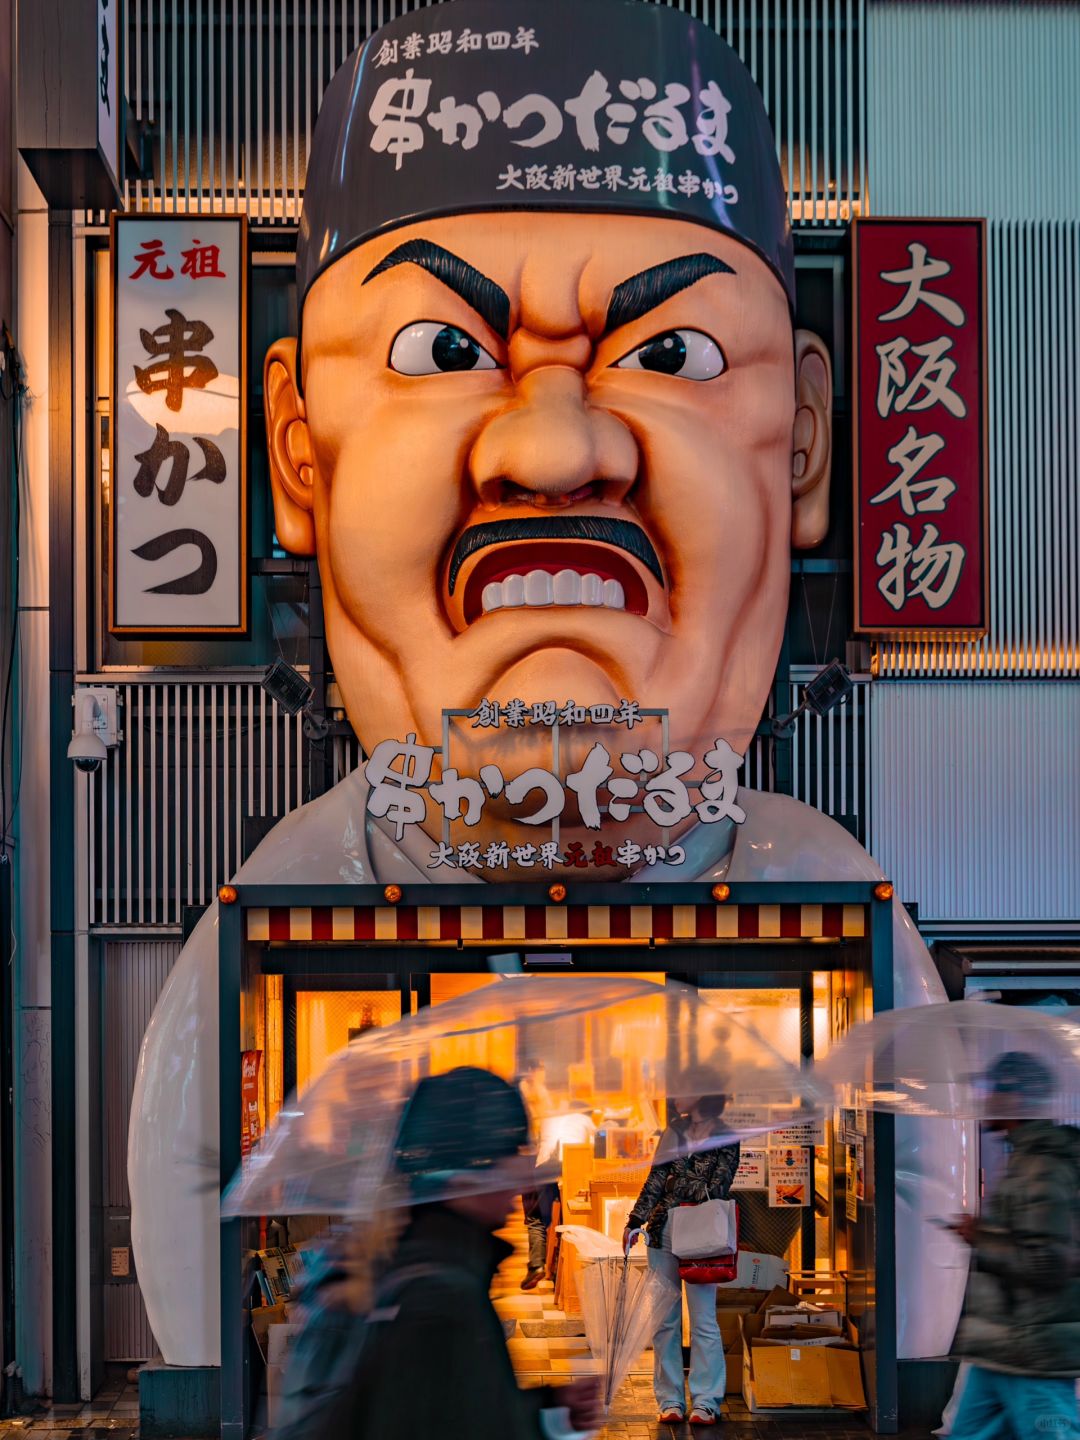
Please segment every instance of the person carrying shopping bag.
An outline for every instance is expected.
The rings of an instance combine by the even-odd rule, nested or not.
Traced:
[[[727,1097],[715,1091],[715,1080],[704,1070],[681,1076],[677,1095],[670,1102],[672,1116],[658,1146],[656,1158],[629,1217],[622,1241],[628,1253],[643,1229],[647,1236],[649,1266],[663,1272],[675,1286],[675,1299],[654,1334],[654,1387],[661,1423],[678,1423],[686,1419],[682,1346],[682,1281],[685,1271],[673,1246],[676,1214],[683,1206],[700,1207],[714,1201],[729,1201],[732,1182],[739,1164],[739,1144],[712,1144],[723,1132],[721,1120]],[[687,1283],[686,1292],[691,1334],[689,1383],[691,1399],[690,1424],[702,1425],[718,1424],[726,1380],[726,1359],[716,1313],[716,1283]],[[736,1236],[730,1235],[730,1250],[736,1250]]]

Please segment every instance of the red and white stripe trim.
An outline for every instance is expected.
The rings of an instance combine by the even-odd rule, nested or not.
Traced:
[[[428,942],[666,940],[693,942],[748,939],[862,938],[866,932],[865,907],[858,905],[723,905],[703,904],[592,906],[571,904],[524,906],[391,906],[251,909],[247,913],[247,939],[257,942],[316,942],[419,943]]]

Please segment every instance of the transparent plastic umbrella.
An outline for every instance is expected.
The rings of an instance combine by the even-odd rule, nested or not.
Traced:
[[[638,1263],[630,1256],[624,1256],[616,1245],[617,1254],[584,1256],[579,1273],[578,1290],[587,1338],[593,1356],[600,1364],[599,1372],[604,1408],[608,1413],[632,1365],[647,1346],[661,1319],[679,1295],[676,1287],[658,1271]]]
[[[823,1112],[829,1098],[809,1072],[787,1062],[749,1023],[703,1000],[691,987],[625,977],[509,976],[388,1026],[368,1031],[334,1056],[304,1092],[289,1098],[224,1195],[223,1216],[310,1214],[368,1218],[389,1206],[415,1204],[415,1195],[401,1183],[396,1143],[403,1114],[421,1082],[463,1066],[480,1068],[513,1083],[532,1065],[543,1065],[548,1103],[543,1117],[535,1114],[532,1156],[521,1156],[512,1180],[506,1166],[444,1166],[425,1178],[424,1199],[443,1200],[488,1190],[530,1189],[553,1178],[565,1143],[591,1138],[598,1124],[606,1127],[613,1157],[638,1166],[650,1161],[664,1126],[666,1097],[686,1085],[727,1096],[726,1120],[705,1144],[727,1144]]]
[[[1046,1118],[1067,1121],[1080,1120],[1080,1028],[1067,1012],[967,1000],[883,1012],[855,1026],[815,1066],[815,1076],[833,1090],[836,1103],[885,1113],[993,1120]]]

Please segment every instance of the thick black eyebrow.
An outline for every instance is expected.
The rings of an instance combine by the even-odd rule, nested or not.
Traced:
[[[675,258],[649,268],[620,283],[613,292],[606,319],[605,333],[611,332],[641,317],[667,300],[710,274],[734,274],[732,267],[716,257],[705,252]]]
[[[414,237],[397,247],[373,268],[363,281],[365,285],[381,274],[400,264],[410,263],[420,266],[460,296],[504,340],[508,339],[511,308],[509,297],[500,286],[453,253],[426,239]]]

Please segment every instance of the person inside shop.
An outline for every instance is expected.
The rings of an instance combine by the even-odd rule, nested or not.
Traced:
[[[390,1237],[389,1258],[380,1261],[377,1246],[363,1257],[355,1245],[349,1263],[323,1276],[320,1295],[309,1297],[304,1335],[295,1344],[286,1381],[282,1422],[275,1431],[282,1440],[338,1440],[342,1436],[367,1436],[390,1440],[437,1434],[441,1440],[582,1440],[602,1422],[598,1381],[588,1376],[557,1387],[521,1390],[515,1379],[501,1323],[489,1296],[493,1274],[513,1251],[498,1235],[536,1162],[528,1151],[528,1118],[518,1088],[485,1070],[465,1066],[421,1081],[404,1111],[395,1144],[395,1169],[410,1202],[402,1222],[370,1232]]]
[[[547,1276],[548,1235],[558,1191],[557,1184],[548,1184],[523,1193],[521,1198],[528,1238],[528,1262],[526,1275],[520,1287],[524,1291],[533,1291]],[[528,1114],[532,1141],[539,1149],[544,1124],[555,1112],[555,1104],[546,1082],[546,1068],[542,1060],[534,1058],[527,1062],[518,1086]]]
[[[995,1117],[987,1127],[1005,1134],[1009,1153],[1004,1172],[982,1217],[958,1215],[951,1228],[973,1251],[966,1300],[953,1350],[971,1365],[951,1431],[952,1440],[1024,1440],[1043,1433],[1067,1440],[1080,1440],[1076,1385],[1080,1370],[1080,1248],[1077,1237],[1077,1206],[1080,1189],[1080,1130],[1030,1116],[1041,1100],[1052,1104],[1056,1085],[1050,1068],[1038,1056],[1013,1050],[1000,1056],[986,1075]],[[1018,1117],[1008,1117],[1009,1101],[1014,1101]]]
[[[657,1148],[657,1155],[630,1215],[623,1236],[624,1250],[628,1253],[644,1229],[648,1246],[648,1263],[671,1280],[677,1294],[654,1334],[654,1387],[661,1423],[678,1423],[687,1419],[682,1344],[682,1289],[679,1262],[671,1247],[671,1213],[678,1207],[729,1198],[740,1155],[739,1143],[721,1145],[710,1143],[723,1133],[722,1117],[727,1097],[715,1091],[715,1079],[706,1072],[687,1072],[678,1083],[678,1094],[669,1101],[669,1122]],[[685,1285],[691,1332],[689,1384],[691,1398],[690,1423],[697,1425],[717,1424],[726,1383],[726,1362],[716,1307],[716,1285],[695,1283]]]

